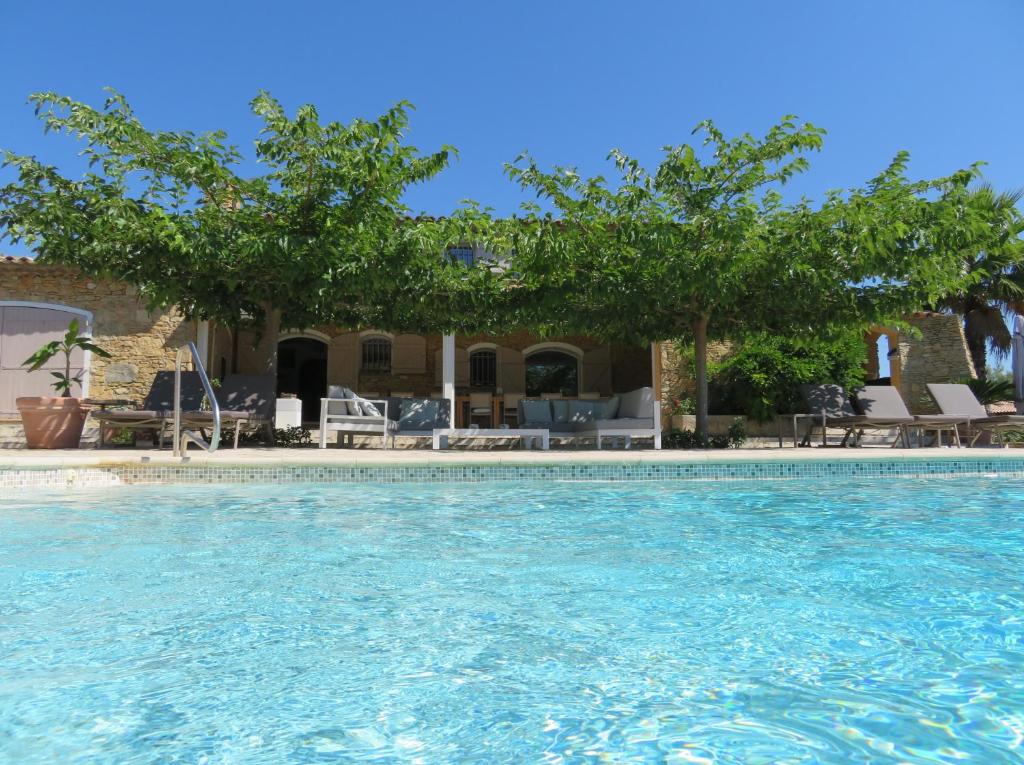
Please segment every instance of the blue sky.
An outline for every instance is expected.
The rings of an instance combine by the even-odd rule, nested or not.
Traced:
[[[522,193],[503,176],[503,164],[527,148],[544,164],[572,164],[587,172],[603,172],[608,149],[619,147],[654,165],[664,144],[685,142],[695,122],[711,117],[728,132],[761,132],[789,112],[829,130],[824,152],[812,158],[813,170],[792,185],[793,193],[819,196],[825,189],[860,184],[884,166],[899,148],[911,151],[915,176],[941,175],[978,160],[987,161],[986,177],[998,187],[1024,186],[1024,103],[1019,94],[1024,3],[1019,0],[884,0],[830,1],[603,2],[425,3],[261,2],[89,3],[63,2],[8,4],[0,34],[5,62],[0,81],[1,146],[71,168],[76,147],[69,139],[43,135],[25,100],[32,91],[48,89],[100,104],[106,84],[124,92],[146,124],[161,129],[225,130],[247,152],[258,128],[247,102],[264,87],[290,108],[315,102],[324,118],[373,117],[401,98],[416,104],[409,140],[426,151],[447,142],[460,149],[460,159],[438,179],[408,195],[413,209],[442,215],[468,196],[507,214],[518,206]]]

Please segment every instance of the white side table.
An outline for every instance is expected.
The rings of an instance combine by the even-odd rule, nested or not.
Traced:
[[[297,398],[278,398],[276,404],[275,429],[282,429],[292,427],[300,427],[302,423],[302,401]]]

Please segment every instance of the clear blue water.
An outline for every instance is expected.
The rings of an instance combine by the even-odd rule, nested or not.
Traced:
[[[725,483],[150,487],[0,499],[0,761],[14,763],[210,763],[363,762],[483,763],[676,762],[684,763],[1021,762],[1024,749],[1024,481],[976,479]]]

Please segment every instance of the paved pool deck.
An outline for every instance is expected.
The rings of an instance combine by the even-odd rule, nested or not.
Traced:
[[[788,448],[718,450],[585,450],[553,449],[549,451],[513,449],[456,449],[436,451],[428,449],[318,448],[257,448],[223,449],[211,454],[198,450],[189,450],[187,465],[245,466],[252,465],[330,466],[507,465],[565,464],[614,464],[823,462],[864,461],[895,462],[930,460],[1018,460],[1024,457],[1024,450],[995,448],[927,448],[901,449],[864,447],[858,448]],[[171,466],[184,464],[170,450],[115,448],[41,451],[18,449],[0,450],[0,469],[113,467],[131,465]]]

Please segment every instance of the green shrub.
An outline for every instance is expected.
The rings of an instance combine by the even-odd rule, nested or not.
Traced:
[[[834,341],[792,339],[763,334],[747,338],[736,353],[716,364],[709,370],[711,411],[729,414],[744,414],[756,421],[766,421],[778,413],[789,413],[800,410],[801,402],[798,389],[801,384],[836,383],[849,390],[863,384],[866,347],[860,332],[851,332],[846,336]]]
[[[746,441],[746,433],[742,420],[736,420],[728,429],[726,435],[712,435],[702,439],[692,430],[670,430],[662,436],[662,447],[668,449],[714,449],[739,448]]]
[[[1012,401],[1015,397],[1015,390],[1012,378],[1008,379],[990,379],[982,380],[974,378],[966,378],[959,381],[968,385],[980,403],[985,404],[992,404],[1005,401]]]

